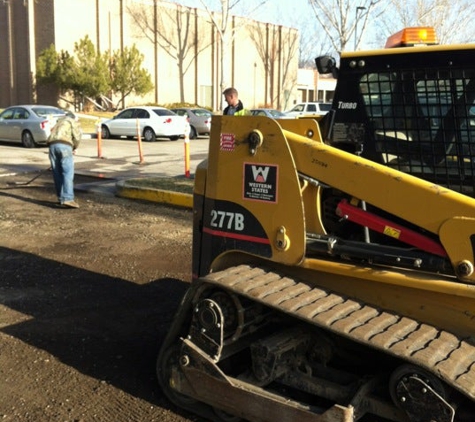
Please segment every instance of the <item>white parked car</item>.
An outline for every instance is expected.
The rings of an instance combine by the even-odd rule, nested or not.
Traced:
[[[140,133],[144,141],[152,142],[161,137],[165,137],[171,140],[177,140],[184,135],[188,125],[187,119],[183,116],[179,116],[172,111],[166,108],[155,106],[141,106],[139,107],[132,107],[125,109],[111,119],[102,122],[101,127],[101,134],[103,139],[124,136],[131,139],[137,136],[137,128],[140,128]]]
[[[299,116],[310,115],[324,115],[331,110],[332,105],[331,103],[317,102],[305,102],[296,104],[293,108],[285,112],[286,115],[295,117]]]

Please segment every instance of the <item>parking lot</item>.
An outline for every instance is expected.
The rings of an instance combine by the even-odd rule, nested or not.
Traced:
[[[141,156],[137,140],[117,139],[102,140],[99,146],[97,139],[89,136],[82,141],[75,155],[75,164],[76,174],[114,180],[120,180],[129,178],[146,177],[174,176],[185,175],[185,153],[184,140],[171,141],[165,139],[150,143],[142,141],[142,154]],[[19,174],[43,170],[49,167],[48,151],[47,147],[29,149],[16,145],[5,143],[0,143],[0,152],[2,159],[0,163],[0,176]],[[205,136],[189,141],[190,171],[193,174],[198,164],[207,157],[209,138]]]

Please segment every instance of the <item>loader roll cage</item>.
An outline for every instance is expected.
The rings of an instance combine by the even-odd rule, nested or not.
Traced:
[[[403,171],[473,195],[474,191],[475,145],[475,74],[468,75],[462,71],[428,71],[417,71],[370,73],[361,78],[360,89],[368,118],[369,126],[373,132],[376,152],[380,153],[381,160],[388,165]]]
[[[375,54],[366,58],[342,57],[338,84],[333,104],[335,112],[334,123],[328,142],[333,145],[362,155],[372,160],[471,196],[475,196],[475,63],[472,57],[474,52],[466,47],[460,50],[438,47],[417,48],[417,53],[391,54],[387,50],[379,56]]]

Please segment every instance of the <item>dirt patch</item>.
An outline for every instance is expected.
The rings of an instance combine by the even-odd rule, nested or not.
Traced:
[[[192,211],[145,202],[77,192],[80,209],[64,209],[57,206],[50,174],[46,174],[30,185],[6,188],[7,179],[0,180],[0,389],[0,420],[5,421],[162,421],[166,422],[200,420],[173,407],[162,395],[155,378],[155,359],[161,342],[190,279],[191,269],[191,253]]]

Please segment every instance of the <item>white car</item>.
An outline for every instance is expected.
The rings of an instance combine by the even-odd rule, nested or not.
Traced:
[[[105,121],[101,123],[101,135],[103,139],[115,137],[125,137],[132,139],[138,135],[138,129],[143,140],[150,142],[156,141],[156,138],[165,137],[171,140],[177,140],[184,135],[188,125],[186,118],[177,114],[166,108],[155,106],[142,106],[138,107],[132,107],[125,109],[111,119]]]
[[[291,109],[285,112],[286,116],[291,116],[298,117],[296,116],[315,115],[324,115],[331,110],[332,105],[331,103],[317,102],[305,102],[297,104]]]

